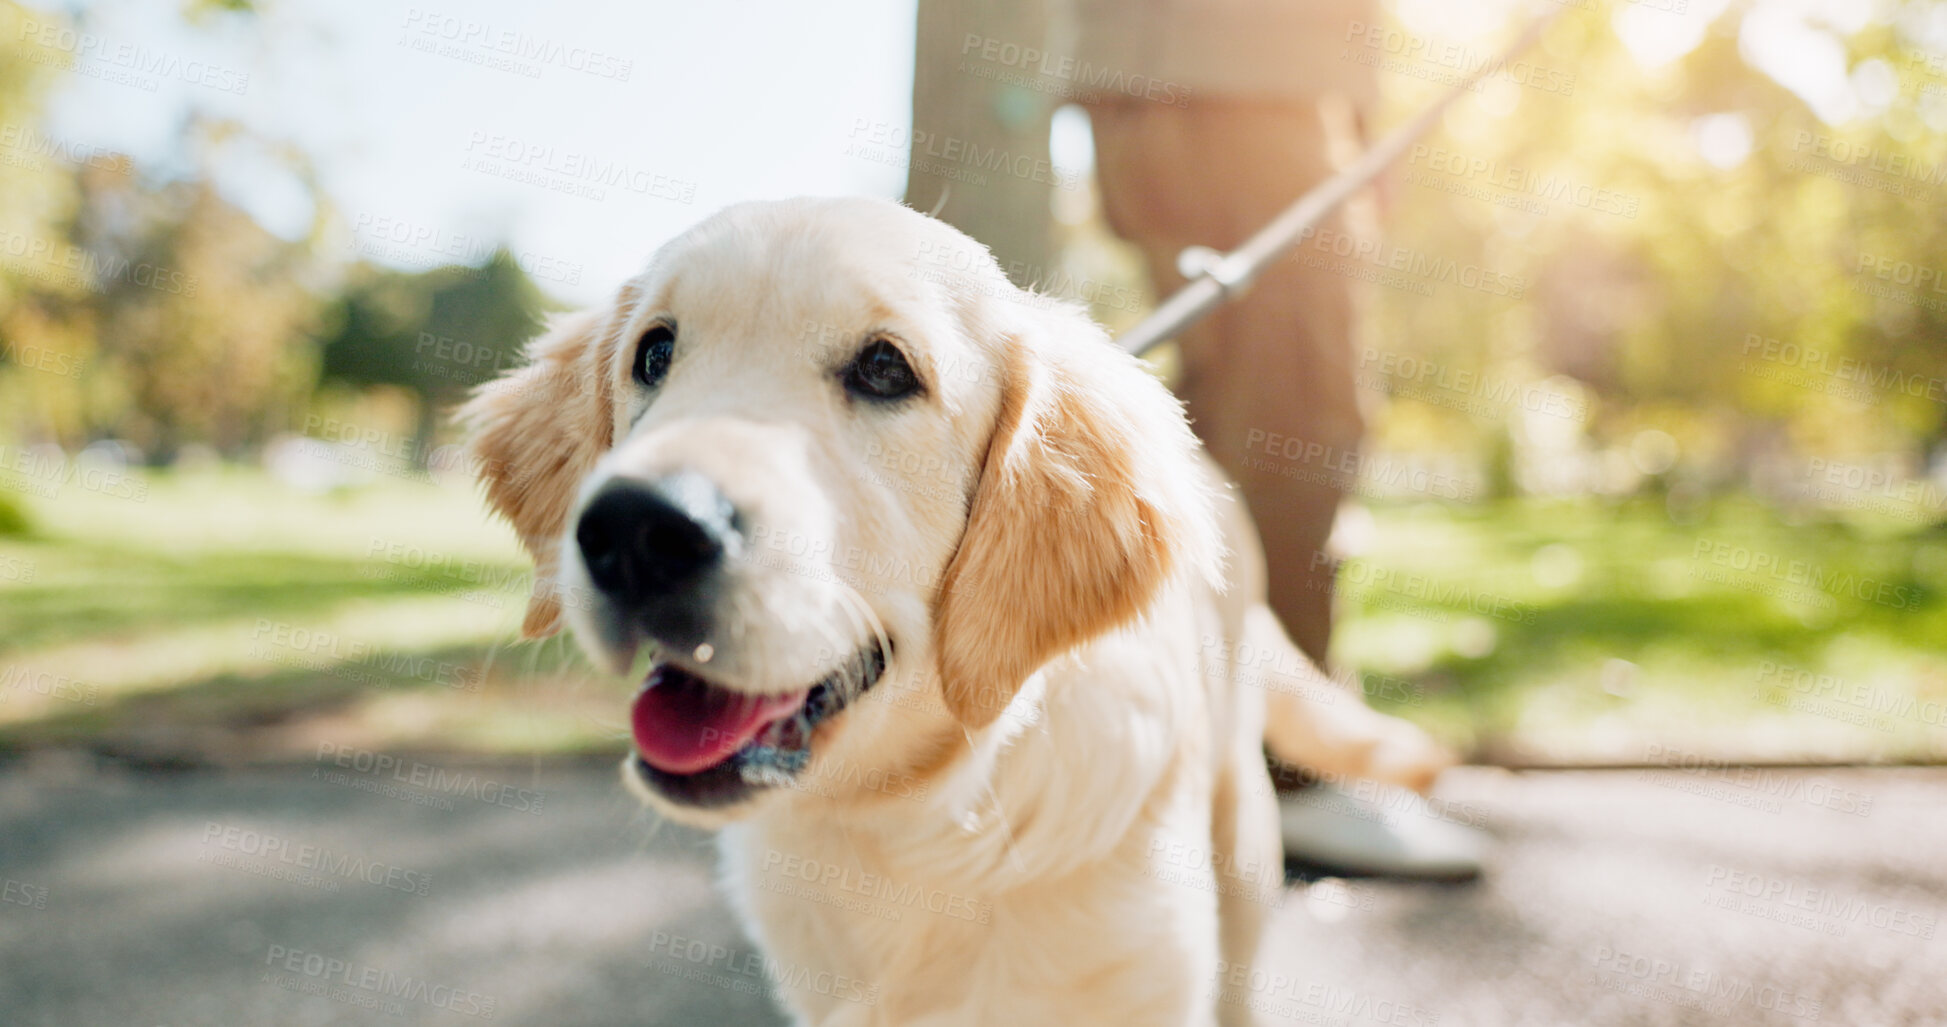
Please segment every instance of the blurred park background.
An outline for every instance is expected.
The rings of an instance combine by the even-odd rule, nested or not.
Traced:
[[[599,299],[681,228],[736,200],[838,191],[904,197],[921,209],[997,174],[913,146],[912,3],[604,12],[572,27],[544,26],[514,4],[470,5],[452,16],[404,6],[112,2],[43,6],[0,0],[0,759],[79,751],[166,766],[308,758],[321,746],[497,755],[620,754],[625,702],[562,642],[514,644],[527,573],[510,531],[488,517],[443,415],[469,388],[510,368],[545,315]],[[1947,4],[1933,0],[1564,3],[1530,60],[1547,75],[1491,75],[1383,183],[1384,249],[1321,234],[1300,251],[1364,282],[1359,369],[1373,425],[1338,535],[1348,563],[1335,651],[1379,706],[1425,723],[1480,761],[1528,765],[1749,761],[1937,761],[1947,745]],[[1148,307],[1136,256],[1106,233],[1091,185],[1086,115],[1034,67],[962,65],[959,86],[1002,111],[1055,171],[1044,216],[1022,224],[1020,275],[1124,328]],[[1371,55],[1386,62],[1382,129],[1433,97],[1439,70],[1399,40],[1440,39],[1490,54],[1526,16],[1512,4],[1393,0]],[[476,45],[461,20],[537,44]]]

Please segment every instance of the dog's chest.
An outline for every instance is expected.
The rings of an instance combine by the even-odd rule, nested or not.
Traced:
[[[1181,1023],[1197,1003],[1198,968],[1214,957],[1215,911],[1210,890],[1158,886],[1132,837],[1127,851],[1071,874],[1001,889],[982,884],[983,876],[929,872],[911,862],[887,859],[830,831],[782,832],[752,826],[725,835],[725,885],[769,958],[782,998],[814,1023],[857,1005],[861,993],[888,1022],[954,1021],[953,1010],[980,1011],[979,1023],[1009,1009],[1025,1022],[1057,1022],[1070,1007],[1078,1016],[1129,1005],[1125,1023],[1148,1023],[1160,1009],[1166,1022]],[[851,998],[790,985],[790,981],[850,981]]]

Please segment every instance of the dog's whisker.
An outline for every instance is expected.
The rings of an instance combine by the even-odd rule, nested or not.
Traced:
[[[882,661],[889,661],[891,656],[891,641],[883,622],[862,595],[854,588],[841,582],[839,590],[833,593],[839,598],[839,608],[855,617],[855,625],[869,633],[877,647]],[[844,690],[843,694],[848,702],[863,692],[870,673],[869,658],[847,660],[841,667],[840,682]]]

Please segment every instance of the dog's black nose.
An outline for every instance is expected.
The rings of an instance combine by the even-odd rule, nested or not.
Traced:
[[[640,609],[683,597],[720,564],[737,537],[735,508],[707,478],[686,470],[651,481],[618,478],[605,485],[586,506],[577,524],[576,539],[594,584],[622,606]]]

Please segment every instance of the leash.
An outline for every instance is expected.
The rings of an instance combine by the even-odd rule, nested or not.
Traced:
[[[1301,237],[1403,155],[1409,147],[1428,132],[1452,103],[1491,73],[1501,69],[1532,44],[1560,10],[1536,18],[1504,52],[1452,86],[1444,95],[1361,154],[1353,163],[1311,189],[1233,251],[1224,255],[1198,246],[1184,251],[1183,260],[1199,270],[1195,276],[1116,342],[1127,351],[1139,357],[1243,293],[1269,265],[1301,241]]]

